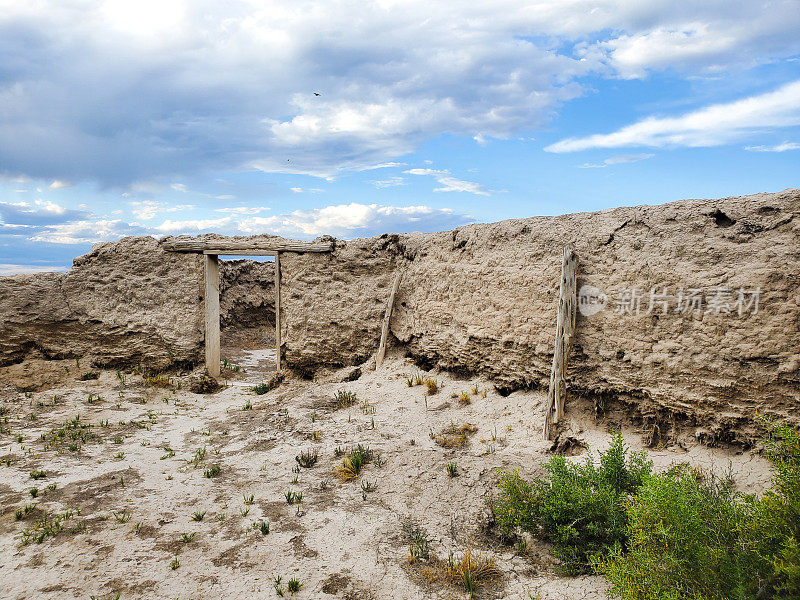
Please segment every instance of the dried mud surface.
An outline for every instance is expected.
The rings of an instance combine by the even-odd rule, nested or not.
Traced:
[[[350,371],[321,372],[316,381],[290,379],[266,395],[255,395],[249,387],[266,379],[274,365],[273,349],[242,350],[231,359],[227,388],[210,395],[193,394],[173,380],[162,387],[147,385],[140,375],[101,371],[97,379],[77,381],[73,378],[44,391],[23,393],[7,387],[0,391],[4,410],[0,440],[0,598],[9,599],[122,598],[274,598],[273,577],[298,578],[303,584],[297,599],[445,599],[466,597],[457,587],[424,576],[422,563],[410,564],[401,524],[410,518],[430,532],[432,553],[439,561],[468,547],[495,559],[502,574],[476,594],[480,598],[573,600],[605,599],[605,584],[600,577],[560,578],[546,546],[531,539],[529,553],[521,557],[499,540],[485,504],[496,493],[497,469],[519,469],[524,476],[539,475],[550,445],[540,440],[544,393],[518,390],[503,398],[484,378],[456,379],[449,373],[430,372],[442,387],[435,396],[425,396],[422,386],[408,387],[405,379],[418,368],[395,352],[378,372],[366,369],[359,379],[342,383]],[[719,473],[731,468],[741,489],[758,493],[769,483],[769,466],[757,453],[702,447],[689,435],[650,453],[659,470],[685,460]],[[609,421],[596,421],[591,407],[576,401],[569,405],[563,434],[581,441],[570,450],[574,461],[608,443]],[[341,460],[334,451],[361,443],[380,453],[382,466],[370,463],[356,481],[341,482],[334,473]],[[73,513],[56,535],[23,545],[23,531],[68,510]],[[430,436],[452,425],[475,424],[477,429],[461,448],[440,447]],[[86,433],[85,444],[73,449],[55,433],[76,417]],[[337,410],[332,396],[340,389],[355,392],[358,402]],[[318,463],[297,473],[296,454],[317,450]],[[643,431],[628,427],[623,433],[631,447],[640,448]],[[304,494],[301,504],[286,504],[287,490]],[[272,525],[266,536],[252,525],[265,519]],[[460,476],[448,478],[446,464],[456,462]],[[15,520],[16,509],[34,506],[21,520]],[[376,483],[375,491],[361,491],[365,482]],[[457,400],[462,391],[471,397],[468,405]],[[214,478],[204,476],[216,464],[220,470]],[[42,470],[45,477],[33,480],[30,473]]]

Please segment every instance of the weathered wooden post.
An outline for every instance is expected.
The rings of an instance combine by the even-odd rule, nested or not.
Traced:
[[[557,317],[554,354],[547,403],[543,435],[544,439],[550,439],[551,424],[558,423],[563,416],[566,393],[566,365],[575,329],[576,309],[576,273],[577,257],[571,245],[566,245],[563,252],[559,302]]]
[[[382,325],[381,335],[379,347],[376,359],[376,370],[380,367],[384,359],[391,315],[394,303],[395,296],[398,289],[402,274],[399,270],[395,277],[394,282],[389,297]]]
[[[219,378],[220,372],[220,316],[219,293],[219,261],[217,255],[205,254],[205,262],[205,360],[206,368],[210,376]]]
[[[280,252],[275,252],[275,280],[274,284],[275,288],[275,329],[276,351],[276,370],[281,371],[281,346],[282,342],[281,333],[281,279]]]

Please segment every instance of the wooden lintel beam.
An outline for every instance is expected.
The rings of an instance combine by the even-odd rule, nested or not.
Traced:
[[[289,241],[281,242],[280,241],[261,243],[253,241],[229,241],[219,240],[207,241],[192,239],[174,239],[162,242],[162,246],[165,251],[191,253],[202,253],[208,255],[243,255],[255,253],[266,255],[273,255],[279,252],[318,253],[332,251],[333,247],[331,243],[300,242]]]

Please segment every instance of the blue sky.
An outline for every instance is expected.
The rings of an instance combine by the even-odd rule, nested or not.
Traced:
[[[274,233],[303,240],[326,234],[349,238],[394,232],[442,230],[473,222],[781,190],[800,185],[800,1],[710,1],[699,3],[582,0],[468,3],[427,1],[325,2],[139,0],[0,2],[0,274],[65,268],[94,243],[134,235]]]

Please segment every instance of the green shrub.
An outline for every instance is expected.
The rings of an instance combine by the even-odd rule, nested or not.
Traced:
[[[773,593],[773,598],[787,600],[800,598],[800,437],[797,430],[785,425],[767,424],[771,429],[767,439],[765,450],[775,470],[771,487],[758,502],[754,519],[746,532],[747,538],[757,545],[760,553],[770,560],[772,574],[762,583],[763,593]]]
[[[595,559],[595,567],[610,581],[612,594],[624,600],[740,600],[751,599],[797,600],[800,596],[800,549],[798,542],[800,523],[800,437],[795,429],[784,426],[773,426],[766,443],[766,453],[775,467],[772,487],[759,499],[735,493],[729,481],[704,478],[695,470],[685,468],[649,478],[627,505],[629,551],[617,546],[608,557]]]
[[[649,477],[627,505],[627,533],[629,549],[626,553],[621,546],[615,547],[609,556],[596,559],[595,569],[604,574],[612,585],[612,593],[626,600],[742,600],[754,597],[759,573],[765,572],[766,564],[751,545],[744,543],[741,532],[753,514],[754,500],[734,492],[729,481],[704,480],[696,470],[682,469],[668,474]]]
[[[627,520],[625,502],[650,474],[652,466],[645,453],[629,453],[619,433],[612,436],[612,444],[608,451],[600,454],[600,463],[598,467],[590,455],[583,463],[568,463],[563,456],[556,456],[543,466],[549,475],[526,483],[516,472],[501,473],[500,495],[494,510],[504,535],[510,536],[520,529],[550,540],[555,545],[553,554],[563,562],[559,569],[568,575],[591,572],[590,557],[597,554],[605,555],[612,546],[624,547],[627,541]]]

